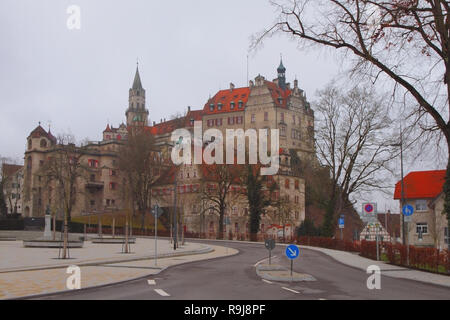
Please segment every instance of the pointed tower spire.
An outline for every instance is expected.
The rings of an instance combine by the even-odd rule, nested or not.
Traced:
[[[147,126],[148,122],[148,116],[149,112],[146,108],[146,93],[144,88],[143,88],[139,72],[138,61],[137,64],[136,71],[132,87],[129,91],[129,105],[127,111],[126,110],[127,124],[129,126],[133,126],[140,125]]]
[[[278,84],[281,89],[285,90],[287,86],[286,85],[286,69],[283,64],[282,57],[281,55],[280,65],[277,69],[278,77]]]
[[[138,64],[137,65],[136,72],[133,84],[132,89],[136,90],[141,89],[143,89],[139,73]]]

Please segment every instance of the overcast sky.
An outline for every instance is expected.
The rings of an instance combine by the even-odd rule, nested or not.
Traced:
[[[0,106],[1,110],[0,125],[1,134],[0,155],[22,161],[27,135],[41,122],[46,130],[50,122],[53,134],[65,132],[73,133],[78,140],[100,140],[107,122],[115,126],[125,121],[125,112],[128,102],[128,91],[132,83],[138,58],[142,82],[147,94],[147,106],[150,111],[150,121],[158,121],[178,112],[184,112],[189,105],[198,110],[203,107],[209,97],[233,82],[238,88],[247,84],[247,58],[251,35],[274,22],[275,10],[266,0],[194,0],[190,1],[106,0],[1,0],[0,5]],[[284,37],[268,39],[263,47],[249,56],[249,68],[250,80],[260,74],[271,80],[276,77],[281,52],[290,83],[297,77],[301,88],[305,90],[309,100],[314,100],[314,94],[340,72],[338,61],[327,51],[318,50],[300,51],[295,43]],[[66,24],[69,16],[66,11],[70,4],[81,7],[81,30],[69,30]]]

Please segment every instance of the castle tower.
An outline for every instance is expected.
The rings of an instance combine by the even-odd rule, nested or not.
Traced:
[[[148,118],[149,112],[146,108],[145,101],[145,90],[142,86],[138,68],[137,66],[135,76],[132,87],[129,91],[129,104],[128,108],[126,112],[127,126],[148,126]]]
[[[278,78],[278,84],[281,89],[285,90],[287,86],[286,85],[286,69],[283,64],[282,59],[281,59],[279,67],[277,68]]]

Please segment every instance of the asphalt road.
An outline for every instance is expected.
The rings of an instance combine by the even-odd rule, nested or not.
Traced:
[[[300,258],[295,261],[294,266],[295,271],[312,275],[318,280],[314,282],[288,283],[264,281],[257,276],[255,270],[255,264],[269,256],[263,245],[230,242],[222,244],[240,250],[239,254],[235,256],[206,261],[195,262],[171,267],[158,275],[126,283],[99,288],[89,289],[43,297],[39,299],[66,299],[75,300],[80,299],[97,300],[101,299],[124,300],[134,299],[143,300],[301,300],[371,299],[421,299],[446,300],[450,299],[450,292],[449,288],[408,280],[381,276],[381,290],[368,290],[366,284],[368,276],[364,271],[341,264],[323,253],[310,250],[301,250]],[[284,256],[284,247],[279,246],[273,252],[274,262],[283,264],[287,267],[291,264]]]

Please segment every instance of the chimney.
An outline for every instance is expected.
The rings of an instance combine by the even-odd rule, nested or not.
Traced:
[[[162,123],[162,117],[160,120],[160,123]]]
[[[235,85],[232,83],[230,83],[230,92],[231,92],[235,89]]]
[[[156,124],[155,120],[154,122],[153,120],[153,126],[157,125]]]
[[[188,106],[188,112],[192,111],[191,110],[191,108],[192,107]]]

